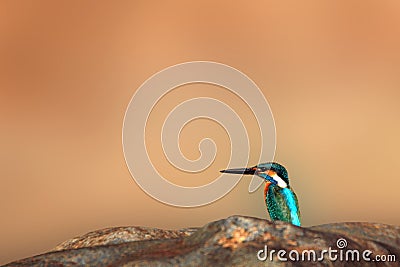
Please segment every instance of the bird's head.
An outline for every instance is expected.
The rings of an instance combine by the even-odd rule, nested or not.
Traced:
[[[269,162],[265,163],[262,163],[250,168],[241,168],[222,170],[219,172],[228,173],[238,174],[251,175],[256,175],[264,179],[268,182],[270,182],[284,188],[289,186],[289,180],[288,173],[285,167],[278,163],[274,162]]]

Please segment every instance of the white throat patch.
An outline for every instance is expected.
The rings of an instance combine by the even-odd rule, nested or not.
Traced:
[[[282,188],[286,188],[288,186],[287,183],[278,175],[276,174],[271,177],[276,181],[278,186]]]

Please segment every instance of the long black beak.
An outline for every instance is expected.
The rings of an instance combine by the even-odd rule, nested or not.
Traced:
[[[219,172],[226,173],[238,174],[249,175],[253,175],[255,172],[257,168],[256,167],[253,167],[249,168],[236,168],[232,169],[222,170]]]

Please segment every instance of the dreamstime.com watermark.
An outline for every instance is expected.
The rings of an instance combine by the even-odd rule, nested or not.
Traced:
[[[220,63],[203,61],[183,63],[169,67],[155,74],[145,81],[135,92],[127,108],[124,119],[122,140],[125,160],[132,177],[144,192],[155,199],[166,204],[182,207],[194,207],[208,204],[219,199],[231,191],[240,180],[241,176],[233,177],[222,173],[217,179],[205,185],[194,187],[185,187],[170,182],[170,177],[163,177],[154,166],[147,150],[146,141],[147,135],[147,142],[156,138],[161,141],[164,155],[168,162],[177,169],[185,172],[194,173],[203,171],[213,163],[217,152],[217,146],[211,138],[204,138],[199,144],[200,157],[195,160],[190,160],[183,155],[179,146],[180,133],[185,125],[198,118],[211,120],[224,128],[230,139],[231,151],[223,151],[225,157],[230,156],[229,164],[223,168],[229,168],[248,165],[250,150],[250,144],[249,135],[240,115],[241,110],[236,107],[231,107],[222,100],[209,97],[195,97],[182,102],[172,108],[162,125],[161,133],[146,132],[146,127],[151,113],[155,110],[155,106],[170,92],[179,86],[185,91],[185,85],[199,83],[215,85],[217,90],[226,90],[240,99],[250,108],[261,134],[259,150],[260,154],[259,160],[269,161],[273,159],[275,151],[275,124],[270,107],[262,92],[250,78],[235,68]],[[250,183],[249,192],[254,192],[264,181],[254,176]]]
[[[356,249],[347,249],[347,240],[343,238],[339,238],[336,243],[336,248],[329,247],[320,251],[313,250],[313,249],[300,251],[294,250],[290,250],[288,251],[283,249],[277,250],[272,249],[268,249],[267,245],[264,246],[264,249],[258,251],[257,256],[258,260],[263,261],[272,261],[276,260],[281,261],[287,261],[298,262],[302,261],[317,262],[321,262],[327,260],[334,262],[338,261],[343,262],[396,262],[396,255],[392,254],[382,255],[374,255],[372,250],[365,250],[361,251]]]

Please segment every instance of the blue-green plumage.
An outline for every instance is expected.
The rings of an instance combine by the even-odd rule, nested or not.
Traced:
[[[300,212],[298,206],[298,202],[297,197],[291,189],[287,188],[281,188],[275,185],[269,185],[265,200],[269,214],[272,220],[277,220],[290,222],[295,225],[299,226],[301,225],[300,220]]]
[[[226,173],[247,174],[253,174],[262,178],[266,181],[266,185],[264,193],[265,201],[270,216],[272,220],[277,220],[289,222],[300,227],[301,224],[300,219],[300,213],[297,196],[289,185],[289,180],[288,173],[285,167],[275,162],[269,162],[267,163],[262,163],[251,168],[230,169],[221,171]]]

